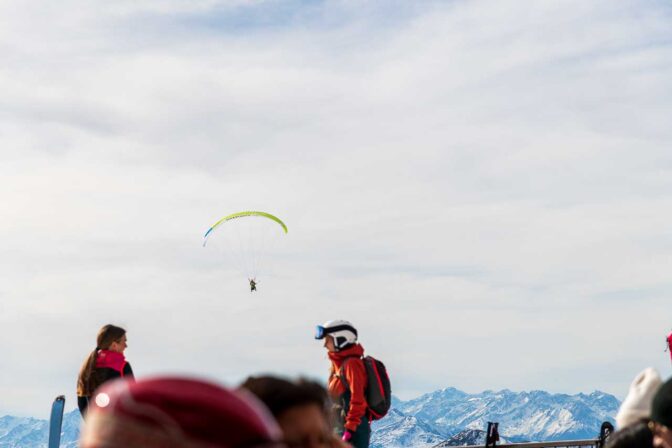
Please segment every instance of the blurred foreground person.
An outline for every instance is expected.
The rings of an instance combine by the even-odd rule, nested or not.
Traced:
[[[608,437],[606,448],[651,448],[653,445],[653,435],[647,420],[641,420],[630,424],[623,428],[616,431]]]
[[[357,448],[368,448],[370,439],[371,430],[365,391],[368,381],[366,368],[362,359],[364,355],[364,349],[358,342],[358,332],[350,322],[343,320],[333,320],[316,327],[315,339],[324,339],[324,345],[331,363],[328,392],[335,405],[339,429],[342,436],[342,440]]]
[[[283,440],[288,448],[328,448],[347,447],[348,445],[340,440],[333,432],[328,418],[328,397],[325,389],[317,383],[301,379],[295,382],[271,376],[261,376],[259,377],[249,377],[240,387],[249,391],[259,398],[271,412],[283,431]]]
[[[98,333],[96,346],[86,359],[80,369],[77,384],[78,405],[80,413],[84,416],[91,397],[97,388],[107,381],[122,377],[128,379],[134,378],[131,366],[125,359],[124,352],[127,347],[127,340],[126,331],[122,328],[109,324],[102,327]]]
[[[662,383],[662,379],[656,370],[652,368],[647,368],[638,374],[631,384],[628,394],[620,407],[616,417],[616,423],[617,431],[609,436],[606,448],[651,448],[653,444],[653,434],[650,425],[651,408],[653,400]]]
[[[653,433],[653,446],[657,448],[672,448],[672,378],[670,378],[660,387],[653,400],[651,411],[651,422],[650,426]]]
[[[616,426],[617,430],[623,429],[630,425],[643,421],[648,422],[651,414],[651,408],[654,396],[662,384],[662,380],[658,372],[652,368],[647,368],[638,374],[631,384],[628,394],[622,403],[616,416]]]
[[[101,387],[94,395],[80,439],[80,448],[282,448],[280,429],[266,409],[252,394],[227,390],[213,384],[194,379],[170,377],[161,377],[133,382],[118,380]]]

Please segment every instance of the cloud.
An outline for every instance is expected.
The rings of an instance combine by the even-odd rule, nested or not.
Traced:
[[[396,392],[405,397],[449,385],[472,391],[503,388],[572,392],[602,389],[621,395],[644,364],[662,367],[665,358],[656,345],[670,326],[664,315],[669,290],[670,130],[665,117],[672,113],[670,8],[659,2],[541,2],[531,6],[515,2],[336,2],[119,2],[98,5],[74,0],[60,5],[7,2],[0,6],[2,51],[0,123],[3,220],[0,224],[0,310],[2,365],[0,372],[1,412],[44,415],[53,394],[72,393],[78,368],[102,324],[116,322],[129,328],[129,357],[139,375],[173,370],[203,374],[231,384],[259,370],[323,376],[327,364],[322,347],[310,339],[313,324],[335,317],[350,318],[361,328],[365,346],[391,366]],[[228,212],[251,208],[272,211],[289,225],[286,245],[277,251],[273,275],[261,280],[259,293],[250,296],[244,276],[200,245],[206,227]]]

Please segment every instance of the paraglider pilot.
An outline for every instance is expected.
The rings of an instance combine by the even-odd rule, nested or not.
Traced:
[[[251,293],[252,292],[256,291],[256,281],[253,277],[252,279],[249,279]]]

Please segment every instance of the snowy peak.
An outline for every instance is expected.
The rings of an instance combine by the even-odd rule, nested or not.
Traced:
[[[595,438],[603,421],[612,421],[619,407],[618,399],[608,394],[597,391],[590,394],[553,394],[539,390],[517,393],[506,389],[498,391],[486,391],[476,394],[468,394],[453,388],[446,388],[405,402],[397,399],[389,416],[374,424],[373,445],[391,447],[412,446],[406,443],[414,440],[413,446],[428,447],[431,440],[441,436],[446,446],[458,446],[475,439],[486,427],[488,421],[499,422],[500,437],[513,441],[541,441]]]
[[[27,446],[31,446],[42,441],[42,434],[47,432],[47,421],[30,418],[22,418],[7,416],[0,418],[0,446],[20,447]],[[5,445],[5,441],[10,441],[10,444]]]
[[[434,445],[445,439],[438,429],[434,427],[429,423],[415,417],[406,415],[395,409],[391,409],[388,415],[379,422],[374,422],[374,431],[376,435],[372,439],[371,448],[377,448],[401,446],[426,447]]]
[[[470,429],[459,432],[449,439],[441,443],[436,445],[435,447],[459,446],[480,445],[484,445],[486,438],[486,432],[482,430]]]
[[[0,447],[15,448],[46,448],[48,441],[48,421],[37,419],[6,416],[0,418]],[[74,410],[64,415],[62,428],[61,443],[61,448],[76,448],[80,430],[81,418],[78,410]]]

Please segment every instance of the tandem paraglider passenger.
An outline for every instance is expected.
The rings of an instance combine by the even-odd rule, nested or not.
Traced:
[[[97,336],[97,344],[95,348],[86,359],[81,367],[77,383],[77,389],[78,407],[83,418],[84,417],[90,400],[96,390],[104,383],[117,378],[133,379],[133,372],[130,365],[125,359],[124,352],[127,347],[127,340],[126,331],[122,328],[109,324],[101,328]]]

